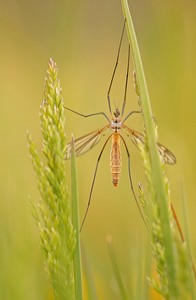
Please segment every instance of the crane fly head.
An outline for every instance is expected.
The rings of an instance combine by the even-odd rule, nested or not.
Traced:
[[[120,112],[118,108],[116,108],[114,112],[114,119],[117,120],[118,120],[121,113]]]
[[[119,131],[121,129],[122,125],[122,124],[120,116],[121,114],[118,108],[116,108],[113,114],[113,117],[111,123],[111,128],[116,131]]]
[[[115,109],[113,115],[115,117],[111,118],[113,119],[113,122],[118,123],[120,121],[120,117],[121,113],[119,109],[118,110],[119,105],[120,104],[116,105],[116,101],[114,100]]]

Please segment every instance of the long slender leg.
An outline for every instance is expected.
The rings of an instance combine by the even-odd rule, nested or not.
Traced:
[[[141,113],[141,111],[131,111],[125,118],[122,122],[122,124],[134,113]]]
[[[127,153],[128,159],[128,171],[130,184],[131,188],[134,198],[135,201],[140,214],[147,229],[147,225],[145,219],[143,215],[137,199],[133,186],[131,174],[131,169],[130,158],[130,154],[127,146],[125,141],[123,137],[119,134],[123,142]]]
[[[110,120],[107,115],[103,112],[99,112],[85,115],[78,112],[69,108],[64,106],[64,108],[74,113],[86,118],[89,117],[97,115],[103,115],[109,122],[110,124]]]
[[[123,116],[126,103],[127,88],[128,82],[129,72],[130,56],[130,46],[129,44],[128,50],[128,54],[127,69],[126,76],[125,87],[124,96],[124,100],[123,102],[121,115]]]
[[[106,146],[109,139],[111,138],[112,134],[107,138],[107,139],[104,144],[102,148],[98,158],[97,160],[96,167],[94,173],[93,179],[90,192],[88,202],[85,213],[83,219],[80,229],[80,233],[82,229],[87,216],[88,211],[90,206],[92,194],[93,190],[96,177],[98,166],[103,152]]]
[[[177,215],[173,206],[172,203],[170,204],[172,213],[178,229],[182,242],[184,243],[185,241],[184,235],[183,235],[181,227],[179,221],[177,217]]]
[[[118,63],[119,59],[120,52],[123,36],[125,28],[126,20],[126,19],[124,20],[123,29],[121,35],[120,41],[118,49],[116,61],[112,75],[112,76],[108,90],[107,96],[109,109],[110,114],[112,115],[111,104],[110,97],[110,93],[114,78]]]

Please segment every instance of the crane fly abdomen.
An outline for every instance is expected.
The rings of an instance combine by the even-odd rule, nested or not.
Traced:
[[[120,140],[120,137],[118,133],[114,133],[112,136],[112,143],[110,157],[110,163],[112,178],[112,182],[115,188],[116,187],[117,187],[119,181],[121,170],[122,163],[121,160]]]

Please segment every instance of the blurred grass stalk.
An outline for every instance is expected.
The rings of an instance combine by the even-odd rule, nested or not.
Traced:
[[[74,265],[74,269],[75,289],[75,299],[80,300],[82,300],[82,294],[83,296],[82,289],[82,282],[81,261],[81,256],[80,235],[79,215],[78,206],[78,192],[77,179],[76,158],[75,154],[74,141],[73,137],[72,136],[71,146],[72,144],[71,157],[71,185],[72,205],[72,215],[73,227],[75,228],[76,240],[76,246],[75,250],[73,263]]]
[[[108,236],[106,240],[109,254],[112,265],[113,270],[116,281],[118,285],[119,291],[123,300],[127,300],[130,299],[130,291],[128,292],[124,284],[121,274],[118,264],[117,259],[114,248],[113,243],[112,237],[110,236]],[[133,299],[133,297],[131,294],[131,299]],[[140,278],[141,279],[142,275]]]
[[[123,275],[120,269],[115,249],[113,244],[113,240],[112,236],[106,236],[106,240],[108,251],[114,274],[121,299],[125,300],[132,299],[132,300],[145,299],[145,300],[149,299],[149,290],[147,282],[145,279],[149,273],[149,269],[150,263],[148,247],[145,252],[146,261],[140,258],[144,256],[143,250],[144,246],[138,247],[136,254],[134,247],[133,250],[132,255],[129,256],[128,260],[131,267],[131,277],[128,281],[123,279]],[[142,243],[143,245],[143,240]]]
[[[167,178],[165,177],[158,153],[156,143],[156,131],[153,118],[144,72],[139,49],[127,0],[121,0],[124,16],[126,20],[126,25],[127,33],[132,52],[134,66],[136,73],[136,90],[142,110],[144,121],[146,137],[146,145],[145,149],[141,149],[147,178],[148,188],[148,193],[147,197],[142,191],[142,195],[145,207],[145,212],[153,250],[153,254],[156,261],[157,271],[159,275],[159,282],[151,281],[156,289],[167,299],[191,299],[195,299],[195,286],[191,285],[193,273],[189,254],[187,250],[187,245],[180,240],[170,206],[170,196]]]
[[[39,204],[35,206],[32,203],[33,212],[40,234],[40,242],[44,257],[46,270],[56,299],[60,300],[73,299],[82,300],[82,286],[80,256],[79,234],[77,202],[77,190],[76,171],[74,149],[72,149],[71,172],[73,204],[71,208],[71,198],[67,188],[67,182],[65,168],[65,156],[66,144],[64,122],[65,124],[64,106],[60,84],[58,77],[58,70],[56,64],[50,59],[45,81],[44,94],[45,98],[41,106],[40,111],[41,130],[43,136],[42,151],[44,155],[44,163],[39,156],[34,143],[29,133],[28,135],[29,149],[34,169],[36,174],[38,187],[40,194]]]

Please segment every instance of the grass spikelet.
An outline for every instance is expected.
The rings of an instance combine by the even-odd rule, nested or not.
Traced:
[[[76,242],[75,235],[71,220],[71,200],[67,189],[67,185],[64,159],[65,155],[66,143],[64,125],[65,121],[64,112],[64,106],[61,91],[60,83],[58,77],[58,70],[56,64],[50,59],[45,81],[44,94],[44,100],[41,105],[40,110],[41,131],[43,136],[42,149],[44,159],[39,155],[30,134],[28,134],[29,149],[34,169],[36,174],[38,187],[40,194],[39,204],[34,209],[34,215],[39,228],[41,248],[43,252],[45,263],[45,267],[47,271],[50,283],[53,288],[55,299],[75,299],[73,263],[73,259]]]

